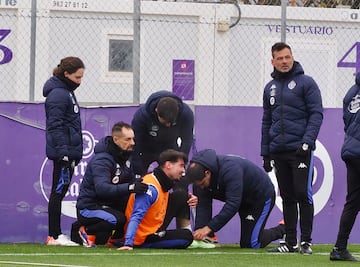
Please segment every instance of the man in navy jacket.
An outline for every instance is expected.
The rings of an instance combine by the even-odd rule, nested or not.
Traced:
[[[107,245],[112,246],[118,242],[124,235],[124,226],[126,221],[125,214],[125,209],[130,193],[135,192],[140,194],[146,192],[148,188],[147,185],[135,180],[129,159],[133,150],[134,144],[134,132],[129,124],[122,122],[114,123],[111,136],[107,136],[101,139],[94,149],[95,155],[88,164],[80,189],[79,195],[77,199],[77,215],[80,225],[79,234],[85,247],[94,247],[96,244],[96,236],[106,234],[110,238]]]
[[[137,177],[141,177],[146,174],[151,163],[157,162],[160,153],[168,149],[173,149],[185,153],[188,157],[193,141],[194,116],[190,107],[177,96],[169,91],[163,90],[154,93],[149,96],[145,104],[140,106],[134,115],[132,122],[132,127],[134,130],[136,143],[132,160],[132,165],[134,172]],[[178,228],[190,227],[190,212],[187,204],[188,196],[188,183],[183,179],[174,185],[173,193],[170,195],[167,215],[164,225],[165,228],[175,216]]]
[[[266,172],[271,172],[273,161],[280,194],[283,201],[283,211],[286,230],[286,242],[268,252],[293,253],[299,251],[297,236],[297,221],[300,216],[300,254],[311,254],[311,239],[314,211],[314,207],[312,195],[312,186],[315,143],[322,123],[323,115],[322,100],[320,90],[313,78],[305,74],[301,64],[294,60],[290,46],[282,42],[272,45],[272,63],[274,70],[271,75],[273,79],[265,86],[263,97],[263,107],[261,153],[263,157],[263,166]]]
[[[189,106],[185,103],[177,96],[171,92],[165,90],[156,92],[149,96],[145,104],[140,106],[134,115],[132,122],[132,127],[134,130],[136,143],[133,158],[133,167],[135,174],[142,176],[147,173],[149,165],[157,160],[161,152],[167,149],[174,149],[182,152],[188,155],[193,141],[194,116],[192,111]],[[181,139],[181,143],[179,144],[177,139]]]
[[[360,72],[358,72],[355,79],[355,83],[347,92],[343,100],[343,117],[345,137],[341,151],[341,156],[346,165],[347,171],[347,189],[346,202],[344,205],[340,220],[339,228],[335,245],[330,254],[330,260],[341,261],[359,261],[355,257],[351,255],[347,249],[348,241],[360,208],[360,157],[360,76]]]
[[[202,240],[213,233],[218,231],[223,227],[238,213],[240,217],[241,227],[240,248],[263,248],[273,241],[282,238],[285,232],[283,223],[271,229],[264,229],[267,220],[275,202],[275,194],[274,187],[268,175],[259,167],[247,160],[238,156],[217,155],[215,151],[211,149],[206,149],[199,152],[193,156],[186,174],[190,182],[194,182],[194,193],[198,198],[198,204],[196,208],[196,214],[194,240]],[[225,203],[218,214],[212,217],[212,202],[213,198],[219,200]]]

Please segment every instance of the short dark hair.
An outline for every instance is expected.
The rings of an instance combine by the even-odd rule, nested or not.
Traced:
[[[286,48],[288,48],[290,51],[291,53],[291,47],[287,44],[283,42],[278,42],[274,44],[271,49],[272,54],[272,58],[274,56],[274,52],[277,52],[282,50]]]
[[[83,62],[80,58],[76,57],[66,57],[62,59],[61,58],[60,65],[59,63],[55,69],[54,67],[53,74],[53,75],[57,76],[58,75],[63,75],[65,71],[69,73],[70,74],[75,73],[77,70],[82,68],[85,69],[85,66]]]
[[[121,121],[116,123],[115,123],[112,128],[112,135],[116,134],[117,133],[121,133],[123,128],[130,129],[132,129],[131,125],[128,124],[128,123]]]
[[[186,172],[186,176],[189,182],[192,183],[196,181],[200,181],[204,178],[206,169],[203,165],[194,162],[194,164],[191,163],[193,163],[192,161]]]
[[[172,149],[168,149],[160,153],[158,160],[158,163],[160,167],[163,167],[165,164],[165,162],[169,161],[173,163],[177,162],[179,159],[183,159],[185,164],[186,162],[187,164],[188,159],[185,153]]]
[[[159,101],[156,108],[158,116],[164,119],[168,122],[172,123],[176,122],[177,116],[178,116],[179,106],[178,102],[175,98],[171,97],[162,97]]]

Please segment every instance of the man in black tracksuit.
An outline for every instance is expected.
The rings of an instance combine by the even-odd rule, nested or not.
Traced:
[[[224,226],[238,213],[241,221],[241,229],[240,248],[263,248],[273,241],[282,238],[285,232],[283,223],[271,229],[264,229],[266,222],[275,202],[275,194],[274,187],[268,175],[259,167],[247,160],[238,156],[217,155],[215,151],[211,149],[205,149],[195,154],[191,160],[186,174],[190,182],[194,182],[194,193],[198,198],[198,204],[196,208],[195,231],[193,235],[195,240],[202,240],[213,233],[218,231]],[[212,217],[212,202],[213,198],[224,202],[224,206],[216,216]]]
[[[300,228],[301,232],[300,241],[301,246],[300,250],[301,254],[311,254],[311,239],[314,211],[312,192],[313,166],[313,152],[315,148],[315,143],[322,123],[323,115],[322,101],[320,91],[315,81],[309,76],[305,75],[302,66],[294,60],[290,46],[284,43],[275,43],[272,48],[272,63],[274,70],[271,75],[273,79],[265,87],[263,97],[263,107],[261,153],[263,157],[263,167],[267,172],[271,172],[273,162],[281,196],[283,201],[283,211],[286,230],[286,242],[275,248],[268,251],[284,253],[298,252],[297,237],[297,229],[298,213],[300,216]]]

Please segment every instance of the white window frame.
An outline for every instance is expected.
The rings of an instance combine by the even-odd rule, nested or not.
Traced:
[[[133,80],[133,72],[115,71],[109,71],[109,52],[110,40],[129,40],[133,41],[133,37],[132,30],[124,30],[119,31],[111,30],[105,30],[103,34],[103,44],[101,45],[102,49],[101,54],[102,52],[102,63],[101,61],[102,70],[100,80],[105,83],[115,83],[128,84],[132,84]]]

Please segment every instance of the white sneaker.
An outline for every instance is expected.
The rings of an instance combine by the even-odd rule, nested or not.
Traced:
[[[48,236],[45,243],[47,244],[45,245],[52,246],[56,246],[60,245],[60,243],[52,237],[50,236]]]
[[[60,235],[59,235],[57,239],[55,239],[52,237],[48,236],[46,241],[46,245],[59,246],[78,246],[80,245],[70,240],[66,235],[62,234]]]
[[[201,240],[193,240],[193,242],[191,244],[188,248],[192,249],[193,248],[198,248],[211,249],[216,247],[216,245],[214,244],[205,242]]]

